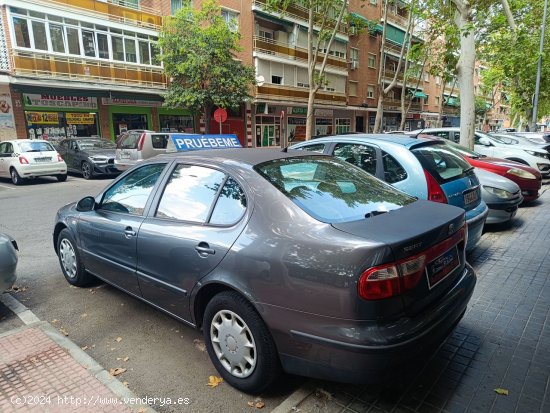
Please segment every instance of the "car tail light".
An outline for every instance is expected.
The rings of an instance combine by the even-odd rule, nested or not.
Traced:
[[[146,135],[146,133],[142,133],[138,141],[137,148],[138,151],[141,151],[143,148],[144,143]]]
[[[64,161],[60,154],[57,154],[57,156],[58,162],[62,162]]]
[[[23,156],[19,156],[19,160],[20,164],[29,164],[29,161]]]
[[[460,250],[465,248],[467,236],[467,227],[465,223],[461,229],[445,240],[416,255],[399,260],[396,262],[370,268],[364,271],[361,275],[358,284],[358,293],[360,297],[366,300],[379,300],[396,296],[408,290],[415,288],[425,272],[427,264],[447,251],[459,243]]]
[[[424,173],[427,181],[428,189],[428,200],[435,202],[444,203],[448,203],[446,196],[438,182],[435,179],[428,171],[424,170]]]

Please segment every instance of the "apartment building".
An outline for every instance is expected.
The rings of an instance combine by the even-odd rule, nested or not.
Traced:
[[[0,138],[58,138],[66,136],[100,136],[113,139],[127,129],[148,129],[162,131],[202,132],[208,120],[211,131],[219,131],[216,121],[196,118],[186,108],[172,109],[163,106],[163,95],[168,82],[157,59],[155,44],[164,18],[181,8],[186,0],[0,0],[0,101],[0,109],[9,107],[9,111],[0,113]],[[221,128],[223,133],[235,133],[245,147],[285,146],[288,142],[304,139],[308,92],[307,59],[307,9],[295,4],[283,14],[267,10],[264,0],[219,0],[224,18],[241,32],[243,50],[237,56],[244,64],[255,66],[258,84],[252,91],[253,99],[237,110],[232,110]],[[380,53],[383,16],[381,0],[350,0],[349,12],[368,23],[376,22],[374,29],[359,31],[352,26],[341,27],[330,50],[320,50],[320,59],[327,53],[326,86],[316,94],[315,134],[373,131],[378,95],[378,73],[382,65],[384,83],[388,84],[395,75],[400,49],[404,41],[408,15],[406,3],[399,0],[392,2],[387,17],[385,49]],[[419,82],[408,79],[404,92],[414,97],[407,119],[406,129],[415,129],[436,118],[443,104],[445,113],[453,111],[452,102],[458,95],[458,87],[442,85],[440,80],[427,76]],[[383,125],[384,130],[396,130],[400,122],[400,102],[404,77],[401,67],[397,87],[385,98]],[[200,7],[200,0],[193,0],[193,6]]]

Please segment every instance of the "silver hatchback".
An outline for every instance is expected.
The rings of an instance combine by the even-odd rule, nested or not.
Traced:
[[[142,161],[153,157],[159,154],[166,152],[166,148],[169,137],[169,133],[159,133],[147,130],[130,130],[120,137],[117,141],[117,146],[114,164],[119,171],[123,171]]]

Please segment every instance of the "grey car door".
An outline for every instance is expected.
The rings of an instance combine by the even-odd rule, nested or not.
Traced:
[[[138,261],[138,280],[144,299],[185,320],[190,320],[189,294],[199,279],[211,272],[221,261],[244,228],[245,224],[244,216],[247,206],[247,199],[241,185],[222,171],[209,167],[186,164],[177,164],[171,173],[163,191],[159,191],[158,200],[141,226],[138,237],[137,249]]]
[[[145,212],[150,202],[152,192],[166,165],[165,163],[156,163],[143,166],[130,173],[117,181],[104,192],[98,205],[93,211],[81,213],[79,217],[78,231],[84,264],[87,270],[110,283],[114,284],[135,295],[141,296],[136,277],[136,242],[138,233],[145,216]]]

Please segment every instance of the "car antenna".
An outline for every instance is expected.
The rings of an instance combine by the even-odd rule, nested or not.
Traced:
[[[415,139],[416,139],[423,133],[425,129],[427,129],[425,126],[424,128],[419,131],[421,132],[419,132],[415,135]]]

